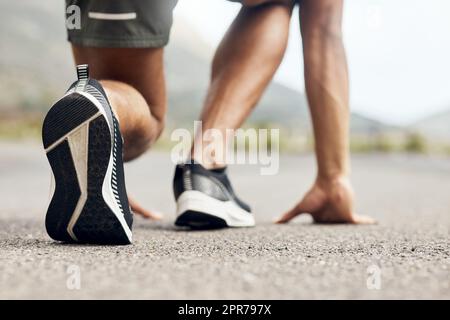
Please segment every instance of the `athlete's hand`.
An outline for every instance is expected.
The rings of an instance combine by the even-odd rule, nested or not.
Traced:
[[[353,209],[354,194],[348,177],[341,177],[328,181],[324,181],[317,179],[313,186],[300,202],[293,208],[276,220],[276,223],[287,223],[296,216],[307,213],[311,215],[315,223],[339,223],[362,224],[374,224],[375,220],[369,217],[356,215]]]
[[[156,212],[151,211],[144,208],[138,203],[137,203],[135,199],[129,196],[128,195],[128,199],[131,210],[135,213],[141,216],[146,219],[157,220],[162,220],[162,215]]]

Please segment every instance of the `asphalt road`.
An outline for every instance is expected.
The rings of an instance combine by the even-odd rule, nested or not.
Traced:
[[[419,156],[354,156],[353,161],[353,181],[358,193],[357,206],[359,212],[371,215],[380,221],[376,226],[314,226],[306,216],[289,225],[279,226],[271,224],[271,220],[294,203],[308,187],[314,176],[314,159],[310,156],[285,156],[280,161],[280,173],[274,176],[261,176],[256,166],[236,166],[231,168],[231,178],[240,195],[252,205],[259,225],[252,229],[188,232],[173,228],[174,206],[171,191],[173,168],[167,153],[151,153],[128,165],[126,171],[129,191],[144,204],[165,214],[165,221],[156,223],[136,218],[133,245],[120,247],[57,244],[48,238],[43,227],[50,180],[49,166],[39,147],[33,143],[18,145],[0,142],[0,298],[51,298],[74,299],[84,298],[235,299],[323,298],[328,299],[431,298],[450,299],[450,244],[449,237],[450,215],[450,159],[436,159]]]

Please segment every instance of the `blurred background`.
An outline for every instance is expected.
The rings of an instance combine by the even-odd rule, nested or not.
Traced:
[[[66,40],[64,0],[0,0],[0,279],[0,298],[77,298],[238,299],[323,298],[328,299],[395,298],[449,298],[450,154],[450,0],[345,0],[344,31],[350,70],[351,92],[351,118],[352,182],[356,191],[356,212],[374,217],[380,224],[366,227],[313,225],[306,214],[287,226],[274,226],[273,219],[293,206],[309,188],[315,177],[312,132],[304,88],[301,43],[297,8],[293,15],[289,45],[283,63],[266,93],[245,126],[261,128],[280,128],[280,169],[277,175],[263,176],[256,165],[235,165],[230,168],[231,181],[239,196],[251,205],[259,226],[250,230],[226,230],[194,233],[174,229],[175,204],[171,190],[174,165],[170,160],[170,134],[174,128],[185,127],[191,131],[199,114],[208,84],[210,63],[215,48],[239,9],[239,4],[221,0],[180,0],[174,14],[174,25],[165,58],[169,100],[167,127],[156,148],[126,166],[127,191],[145,207],[164,213],[163,222],[146,221],[136,216],[134,227],[134,245],[128,247],[68,246],[55,243],[45,233],[44,222],[49,194],[50,168],[41,146],[40,133],[43,117],[54,101],[60,97],[75,77],[70,45]],[[83,269],[82,290],[66,290],[67,266],[74,263]],[[376,264],[383,270],[382,290],[367,290],[367,267]]]
[[[420,1],[395,0],[347,0],[345,4],[344,31],[350,69],[352,122],[351,120],[352,152],[409,152],[446,155],[450,154],[450,44],[448,39],[450,3],[444,0]],[[64,92],[75,76],[71,53],[64,27],[64,1],[49,0],[37,1],[14,1],[0,0],[0,135],[0,139],[13,141],[38,140],[42,118],[52,103]],[[181,0],[174,13],[174,26],[166,53],[166,66],[169,97],[168,129],[156,147],[165,148],[170,146],[170,129],[181,127],[192,129],[193,121],[198,117],[208,84],[210,62],[215,48],[238,11],[241,5],[221,0]],[[304,91],[301,45],[297,8],[293,16],[289,45],[285,58],[271,86],[245,126],[281,128],[280,148],[282,152],[306,152],[311,150],[312,144],[311,126]]]

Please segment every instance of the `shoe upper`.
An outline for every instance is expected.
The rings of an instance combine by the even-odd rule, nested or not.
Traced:
[[[227,176],[226,168],[209,170],[206,169],[201,165],[197,163],[187,163],[185,164],[180,164],[176,166],[173,182],[173,189],[175,200],[177,200],[182,193],[186,191],[199,191],[211,197],[221,201],[233,201],[240,207],[247,212],[251,212],[251,208],[244,202],[237,197]]]

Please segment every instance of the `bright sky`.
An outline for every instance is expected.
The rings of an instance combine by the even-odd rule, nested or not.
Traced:
[[[345,0],[344,33],[350,68],[351,90],[351,101],[352,109],[366,115],[394,124],[408,124],[422,117],[450,108],[450,0]],[[188,21],[197,32],[212,46],[216,46],[241,6],[224,0],[180,0],[175,12],[175,18],[179,16]],[[289,46],[283,63],[274,80],[297,90],[304,91],[302,57],[298,18],[296,11],[292,20]]]

